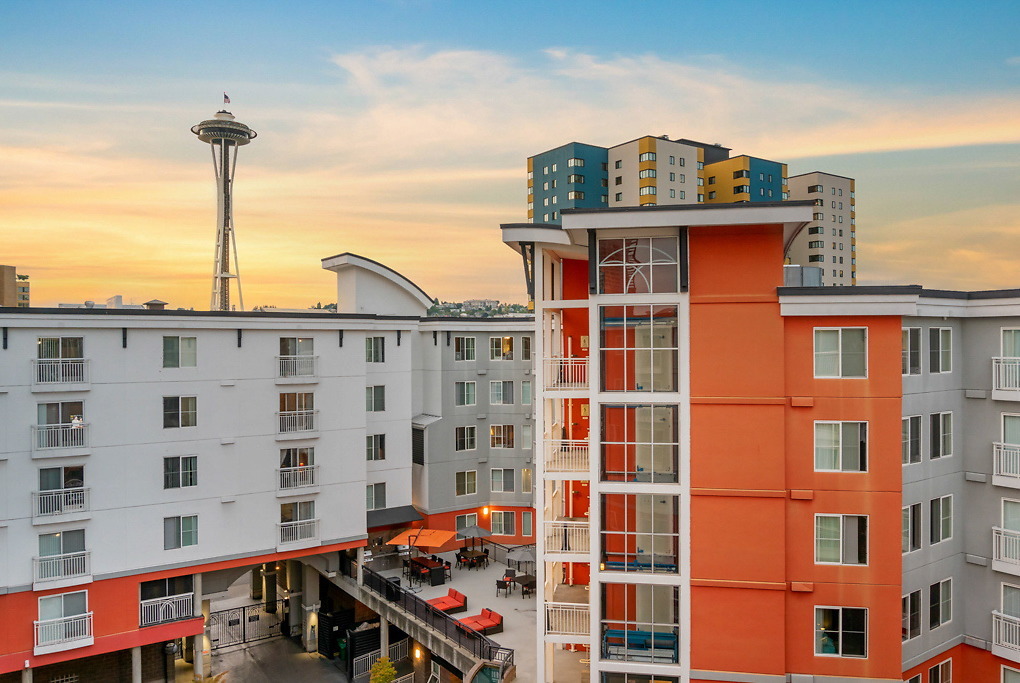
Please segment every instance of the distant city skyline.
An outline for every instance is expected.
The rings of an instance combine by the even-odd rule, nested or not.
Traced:
[[[518,257],[500,243],[498,224],[525,220],[524,171],[527,157],[570,140],[604,145],[649,134],[721,142],[743,153],[788,163],[791,175],[822,169],[857,178],[859,284],[915,283],[934,288],[988,289],[1020,286],[1020,198],[1020,51],[1011,32],[1020,21],[1016,3],[987,3],[981,12],[962,11],[955,3],[859,3],[846,7],[780,2],[761,7],[723,2],[708,12],[687,13],[671,2],[600,6],[592,11],[527,2],[478,8],[445,2],[307,3],[295,8],[262,2],[220,4],[238,22],[228,31],[202,19],[200,3],[31,3],[17,0],[0,5],[0,260],[31,276],[34,307],[120,295],[136,303],[159,297],[174,307],[208,307],[215,233],[215,198],[207,151],[187,129],[224,106],[258,131],[259,143],[242,151],[235,191],[239,259],[246,304],[298,308],[336,299],[333,281],[318,260],[347,250],[387,263],[442,300],[489,298],[516,303],[527,300]]]

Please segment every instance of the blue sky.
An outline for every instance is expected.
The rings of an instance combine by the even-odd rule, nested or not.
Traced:
[[[1,258],[33,275],[36,304],[123,295],[201,307],[207,299],[212,244],[212,181],[207,156],[186,129],[221,106],[220,91],[231,94],[234,114],[260,131],[260,138],[242,153],[237,181],[239,246],[247,302],[295,306],[336,298],[317,259],[348,249],[388,263],[443,300],[490,296],[519,301],[524,297],[518,261],[499,241],[497,224],[522,219],[525,210],[523,163],[528,155],[573,139],[607,145],[651,133],[721,142],[739,152],[787,162],[792,174],[819,169],[857,178],[860,282],[917,282],[935,287],[984,288],[1020,286],[1020,265],[1009,258],[1020,238],[1020,44],[1020,3],[990,2],[974,8],[951,2],[761,3],[505,3],[429,2],[28,2],[0,3],[0,231],[10,236]],[[78,244],[73,256],[53,253],[53,242]],[[945,257],[932,259],[932,236]]]

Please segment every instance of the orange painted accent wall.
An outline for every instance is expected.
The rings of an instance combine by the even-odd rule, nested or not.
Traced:
[[[921,674],[923,683],[928,682],[928,669],[948,659],[952,660],[953,681],[968,683],[1000,683],[1002,667],[1006,666],[1020,671],[1020,664],[992,655],[990,651],[964,644],[960,644],[947,651],[903,672],[902,680],[907,681],[910,677]]]
[[[561,261],[562,275],[562,299],[567,300],[583,300],[588,298],[588,260],[564,259]]]
[[[532,511],[532,520],[533,532],[539,521],[534,508],[509,506],[494,504],[489,506],[490,515],[486,516],[483,512],[483,507],[469,508],[460,510],[427,515],[421,526],[425,528],[456,531],[456,516],[477,513],[478,525],[491,530],[491,511],[516,511],[515,522],[515,529],[518,533],[512,536],[490,536],[486,540],[509,546],[531,544],[535,542],[535,535],[525,536],[520,533],[522,526],[522,511]],[[442,547],[431,552],[445,552],[455,550],[464,546],[465,540],[454,540]]]

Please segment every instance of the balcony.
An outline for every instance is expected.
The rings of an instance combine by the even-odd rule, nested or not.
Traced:
[[[993,655],[1020,663],[1020,618],[1009,616],[993,610],[992,616],[993,620],[992,629],[992,646],[991,651]]]
[[[33,577],[35,590],[47,589],[92,582],[89,550],[70,553],[33,558]]]
[[[590,550],[591,529],[589,522],[563,521],[547,521],[545,525],[545,551],[546,555],[561,554],[585,555],[585,558],[543,558],[550,561],[587,561],[587,556]]]
[[[40,655],[93,645],[94,640],[92,628],[93,612],[85,613],[71,616],[34,622],[34,655]]]
[[[543,464],[544,478],[551,479],[589,480],[589,443],[585,440],[545,439],[545,458]]]
[[[139,625],[145,627],[187,619],[194,618],[194,592],[140,601]]]
[[[32,392],[75,391],[89,390],[90,386],[89,359],[33,359]]]
[[[1000,443],[993,443],[993,477],[992,481],[993,485],[1015,488],[1020,488],[1020,445]]]
[[[90,488],[67,488],[61,489],[32,492],[32,505],[33,523],[42,523],[73,521],[88,518],[90,510]]]
[[[278,487],[279,491],[288,492],[295,489],[301,489],[293,493],[306,493],[306,489],[317,485],[317,465],[305,466],[282,468],[277,469],[278,475]]]
[[[303,355],[282,355],[277,357],[277,369],[276,384],[290,384],[313,383],[317,382],[317,356]]]
[[[992,357],[992,400],[1020,400],[1020,358],[1014,357]]]
[[[545,390],[550,391],[576,391],[588,389],[588,358],[573,358],[551,357],[545,359],[544,366]]]
[[[589,605],[584,604],[557,602],[545,602],[544,632],[546,636],[560,636],[564,638],[553,638],[548,641],[570,643],[590,641],[590,612]]]
[[[316,432],[317,410],[303,410],[299,411],[285,411],[277,413],[278,419],[278,434],[277,439],[311,438],[317,436]]]
[[[296,544],[301,544],[301,547],[309,547],[319,544],[319,536],[318,519],[296,521],[279,523],[278,546],[292,546]]]
[[[32,443],[33,457],[61,457],[71,455],[81,455],[89,446],[89,425],[85,423],[70,423],[66,424],[36,425],[32,427]]]
[[[1016,575],[1020,575],[1020,532],[1004,529],[997,527],[993,527],[993,546],[992,569],[998,571]]]

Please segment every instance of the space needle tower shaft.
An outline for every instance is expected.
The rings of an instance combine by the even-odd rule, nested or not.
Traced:
[[[238,268],[232,194],[238,148],[249,143],[257,134],[246,125],[236,121],[230,112],[218,111],[212,119],[203,121],[190,129],[201,141],[210,144],[217,187],[217,233],[210,310],[231,311],[230,280],[237,280],[238,305],[244,309]]]

